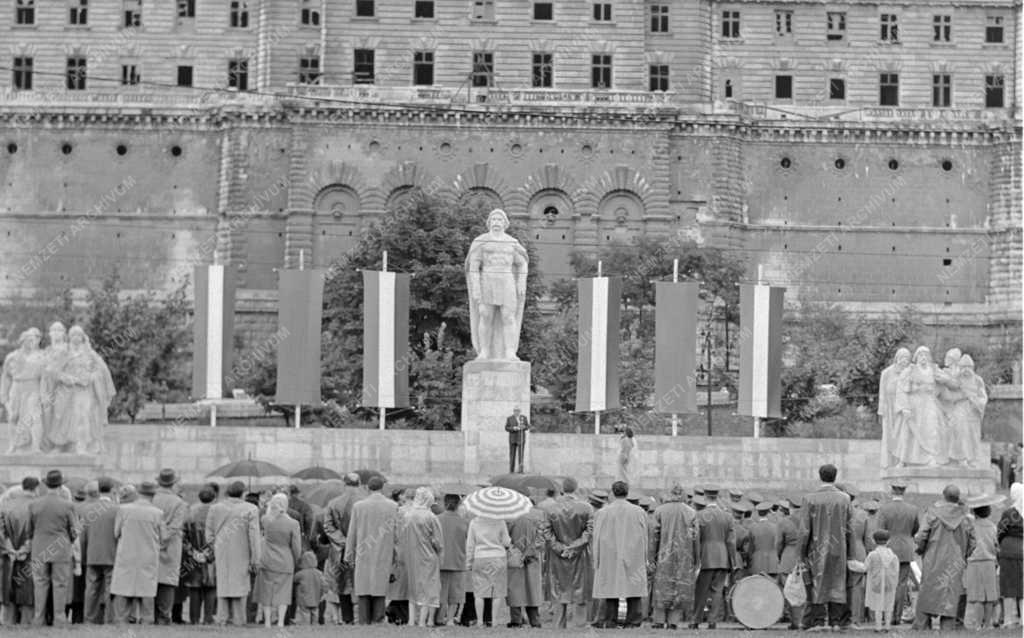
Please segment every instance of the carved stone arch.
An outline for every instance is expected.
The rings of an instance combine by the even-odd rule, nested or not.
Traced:
[[[601,223],[616,227],[625,227],[642,222],[645,210],[642,200],[632,191],[620,189],[608,192],[602,198],[598,206],[598,218]]]
[[[396,209],[405,203],[416,189],[430,192],[435,190],[432,186],[434,182],[426,171],[416,162],[408,161],[400,163],[391,169],[383,178],[379,186],[369,199],[383,211]]]
[[[457,175],[451,184],[451,198],[462,203],[471,203],[475,201],[482,203],[485,197],[497,207],[502,207],[511,199],[512,189],[508,187],[501,175],[487,163],[478,163],[471,168]]]
[[[329,186],[339,185],[348,187],[361,201],[369,188],[361,173],[354,165],[341,161],[331,161],[326,163],[310,175],[310,192],[318,194]]]
[[[551,226],[574,218],[574,207],[570,196],[564,191],[557,189],[550,188],[540,190],[533,194],[528,205],[528,213],[531,224]]]
[[[561,193],[566,200],[563,206],[559,208],[559,219],[571,218],[577,215],[575,198],[571,195],[578,191],[577,183],[570,173],[557,164],[548,164],[539,169],[529,176],[523,186],[516,190],[512,199],[517,202],[522,199],[523,203],[522,207],[523,211],[529,218],[538,220],[543,217],[543,211],[535,211],[535,206],[537,195],[543,192],[548,194]]]
[[[329,185],[319,190],[313,200],[313,206],[314,216],[325,220],[329,219],[335,221],[350,220],[358,215],[361,209],[361,200],[358,193],[352,188],[346,184],[338,183]]]
[[[648,179],[631,167],[620,165],[606,172],[598,181],[596,186],[590,190],[591,195],[588,199],[588,205],[593,201],[593,212],[603,214],[596,198],[600,197],[600,202],[603,206],[608,195],[614,192],[630,193],[635,196],[642,207],[640,212],[642,217],[645,212],[652,209],[656,195]]]

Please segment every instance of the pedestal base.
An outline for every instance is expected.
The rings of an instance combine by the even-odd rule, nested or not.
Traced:
[[[940,494],[947,485],[955,485],[960,489],[963,496],[995,493],[998,488],[999,477],[994,469],[988,467],[982,468],[975,468],[951,466],[908,466],[900,468],[893,467],[882,470],[882,479],[886,488],[893,479],[903,479],[908,485],[908,492],[931,494]]]
[[[42,479],[50,469],[60,469],[65,477],[78,477],[90,479],[104,474],[103,461],[97,455],[77,454],[39,454],[0,454],[0,483],[12,484],[19,483],[27,476],[34,476]]]
[[[507,473],[509,466],[508,436],[504,429],[506,419],[512,415],[513,409],[518,407],[523,416],[530,418],[530,379],[531,367],[528,362],[516,361],[474,360],[465,365],[463,371],[461,423],[464,439],[464,471],[467,476],[482,475],[490,476]],[[524,453],[524,466],[529,470],[531,461],[529,450],[531,436],[527,435]]]

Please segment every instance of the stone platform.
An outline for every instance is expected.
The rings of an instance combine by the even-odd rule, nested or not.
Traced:
[[[226,463],[249,457],[273,462],[291,473],[316,464],[340,471],[362,468],[380,469],[392,482],[408,484],[479,482],[508,471],[507,435],[504,430],[450,431],[244,427],[148,425],[109,425],[105,434],[107,453],[100,457],[69,455],[0,455],[0,482],[13,483],[28,474],[39,475],[58,466],[69,476],[94,476],[105,474],[128,481],[154,480],[161,467],[175,468],[186,483],[200,483],[209,472]],[[677,482],[685,486],[713,483],[720,485],[783,494],[815,489],[819,484],[816,470],[824,462],[838,466],[840,481],[852,483],[864,492],[886,492],[888,480],[878,468],[879,440],[726,437],[638,436],[638,471],[640,488],[662,491]],[[527,472],[575,476],[583,487],[608,487],[615,478],[618,435],[534,433],[528,436]],[[911,492],[937,493],[951,481],[968,494],[995,490],[994,474],[980,468],[956,478],[951,475],[903,477],[911,483]],[[0,449],[7,449],[6,428],[0,428]],[[988,454],[989,445],[985,442],[982,453]]]
[[[919,493],[941,493],[946,486],[952,484],[957,485],[964,495],[976,495],[995,492],[999,477],[987,463],[984,467],[959,467],[951,466],[890,468],[882,472],[882,480],[887,483],[898,478],[907,482],[909,491]]]

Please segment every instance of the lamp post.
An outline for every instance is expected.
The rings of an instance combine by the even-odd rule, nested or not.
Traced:
[[[703,296],[708,302],[708,308],[705,332],[706,367],[707,399],[707,435],[712,437],[712,429],[713,417],[712,413],[713,389],[713,360],[712,356],[713,340],[713,326],[716,312],[722,312],[724,317],[724,311],[727,304],[718,294],[711,298],[712,293],[706,292]],[[726,315],[726,325],[728,319]]]

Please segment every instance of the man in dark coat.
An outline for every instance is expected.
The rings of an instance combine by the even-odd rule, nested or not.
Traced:
[[[592,539],[594,508],[576,495],[577,485],[576,479],[568,478],[563,483],[563,495],[556,499],[548,517],[550,538],[549,571],[551,599],[555,606],[555,626],[560,629],[566,629],[571,605],[573,624],[579,627],[585,626],[587,619],[587,607],[591,599],[592,577],[590,544]]]
[[[63,499],[59,491],[64,482],[62,473],[58,470],[50,470],[44,482],[48,493],[29,505],[29,529],[32,539],[31,551],[35,606],[34,624],[39,626],[45,623],[47,597],[52,593],[54,615],[53,624],[64,626],[66,619],[64,612],[70,592],[72,573],[72,548],[77,535],[77,519],[72,502]]]
[[[727,577],[731,570],[736,552],[733,518],[718,501],[718,487],[704,486],[704,506],[696,515],[696,526],[697,544],[699,548],[699,571],[695,586],[694,611],[690,629],[697,629],[705,617],[705,607],[709,598],[712,600],[710,616],[712,620],[708,625],[709,630],[715,628],[715,620],[722,614],[723,596],[723,588]]]
[[[918,630],[931,629],[931,617],[939,617],[942,631],[956,630],[957,619],[962,617],[959,608],[960,601],[965,592],[963,580],[967,559],[973,551],[975,543],[973,523],[966,509],[960,503],[960,491],[955,485],[948,485],[943,492],[943,499],[927,512],[922,526],[915,538],[917,553],[922,556],[922,574],[913,629]]]
[[[850,615],[847,599],[847,564],[851,542],[851,529],[852,507],[849,496],[835,486],[837,468],[829,463],[819,467],[819,475],[822,485],[815,491],[805,496],[801,514],[802,525],[807,535],[801,556],[808,568],[811,583],[804,623],[804,629],[829,625],[840,628],[849,627]]]
[[[156,616],[156,625],[169,625],[180,579],[182,556],[182,532],[189,508],[173,489],[178,480],[174,469],[166,468],[160,471],[158,479],[158,489],[151,503],[163,512],[164,536],[160,552],[160,566],[158,582],[158,589],[155,602]]]
[[[216,579],[213,564],[214,557],[213,546],[206,538],[206,522],[210,507],[215,499],[215,493],[205,486],[199,493],[199,501],[190,507],[183,530],[182,567],[182,582],[189,590],[189,619],[191,624],[213,624],[216,601]]]
[[[848,601],[850,608],[852,624],[859,625],[865,621],[866,573],[849,570],[847,576]],[[866,559],[867,553],[866,547],[867,525],[867,513],[858,507],[853,507],[851,517],[851,542],[849,554],[851,560],[862,562]],[[851,485],[845,484],[840,487],[850,498],[852,504],[856,500],[857,490]]]
[[[507,418],[505,428],[509,435],[509,451],[510,455],[509,466],[509,473],[523,473],[524,455],[526,440],[526,434],[530,429],[529,420],[521,414],[520,410],[517,406],[513,411],[513,415]],[[518,465],[515,463],[518,455]]]
[[[83,509],[81,518],[85,584],[84,617],[86,623],[97,624],[111,623],[113,619],[113,608],[110,597],[110,585],[117,545],[114,530],[118,506],[112,497],[113,483],[108,478],[102,478],[97,483],[98,499],[89,501]]]
[[[352,595],[352,584],[354,565],[345,564],[344,557],[353,505],[365,496],[359,488],[359,474],[351,473],[344,477],[344,491],[328,503],[325,511],[323,524],[324,532],[330,541],[331,549],[324,569],[326,576],[335,583],[341,611],[342,623],[351,624],[355,621]]]
[[[779,586],[784,588],[786,580],[800,562],[802,549],[805,541],[803,530],[799,527],[800,523],[799,519],[791,513],[794,505],[788,500],[781,500],[780,504],[778,523],[780,540],[779,577]],[[804,605],[792,607],[786,600],[783,608],[789,620],[788,630],[799,630],[802,624]]]
[[[0,535],[5,541],[5,546],[10,558],[8,599],[4,602],[7,621],[12,625],[18,624],[27,625],[34,620],[34,587],[32,579],[31,558],[31,546],[32,536],[29,527],[30,516],[29,507],[37,497],[39,482],[37,477],[29,476],[23,479],[20,492],[16,491],[0,508],[0,527],[4,528]]]
[[[293,484],[289,488],[289,495],[288,508],[296,514],[295,518],[299,523],[302,536],[302,545],[303,551],[311,549],[312,534],[314,525],[314,513],[312,507],[300,497],[300,490],[297,485]]]
[[[900,564],[895,603],[892,618],[892,625],[900,624],[907,595],[907,589],[910,572],[910,564],[914,560],[915,550],[914,537],[919,529],[920,511],[918,507],[904,500],[904,493],[908,485],[900,479],[891,483],[892,499],[880,505],[877,515],[877,529],[884,529],[890,533],[889,547],[897,557]]]

